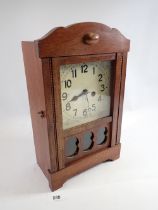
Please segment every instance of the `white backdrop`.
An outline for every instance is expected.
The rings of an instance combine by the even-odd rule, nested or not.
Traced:
[[[83,208],[94,209],[101,209],[105,208],[110,209],[158,209],[158,201],[157,197],[158,191],[158,154],[157,150],[158,146],[158,124],[157,120],[158,114],[157,108],[158,104],[158,70],[156,62],[158,61],[158,4],[156,0],[120,0],[116,1],[112,0],[88,0],[84,1],[80,0],[20,0],[0,0],[0,110],[0,209],[47,209],[59,209],[63,208],[68,209],[79,209]],[[63,188],[53,193],[50,192],[46,179],[36,164],[30,118],[28,101],[21,46],[21,40],[33,40],[41,37],[51,29],[57,26],[66,26],[76,22],[84,22],[89,21],[100,22],[112,27],[119,29],[125,36],[131,40],[131,48],[128,58],[125,101],[124,106],[124,114],[121,139],[122,145],[121,158],[117,161],[99,165],[78,176],[75,177],[65,183]],[[53,195],[61,195],[60,201],[53,201]]]

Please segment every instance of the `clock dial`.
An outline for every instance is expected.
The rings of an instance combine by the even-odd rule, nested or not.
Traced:
[[[62,115],[63,125],[63,129],[71,128],[72,127],[95,120],[99,118],[105,117],[110,115],[111,90],[111,61],[101,61],[97,62],[91,62],[75,64],[71,64],[61,65],[60,68],[61,93]]]

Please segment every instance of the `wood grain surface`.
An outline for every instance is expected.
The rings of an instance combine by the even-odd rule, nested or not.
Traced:
[[[50,187],[52,191],[60,188],[67,179],[97,164],[107,160],[114,160],[120,157],[120,141],[124,94],[125,88],[125,81],[127,57],[130,41],[126,38],[117,30],[100,23],[85,22],[72,25],[65,27],[61,27],[55,28],[43,37],[33,42],[22,42],[23,53],[26,77],[30,108],[35,146],[37,161],[43,172],[46,176],[49,182]],[[101,61],[105,61],[108,60],[112,62],[112,74],[111,97],[112,98],[110,115],[69,129],[63,130],[62,120],[61,97],[60,74],[60,65],[86,62]],[[65,156],[65,145],[69,138],[75,136],[78,140],[78,152],[72,158]],[[86,153],[83,149],[83,136],[85,132],[91,132],[92,136],[93,146]],[[96,139],[97,133],[99,128],[107,128],[106,143],[97,146]]]

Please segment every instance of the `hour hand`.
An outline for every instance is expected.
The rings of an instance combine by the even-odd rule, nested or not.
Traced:
[[[75,101],[78,99],[78,96],[73,96],[73,98],[68,102]]]
[[[71,100],[68,102],[75,101],[80,97],[83,95],[87,94],[88,92],[87,88],[86,90],[85,88],[79,95],[75,96],[73,96]]]

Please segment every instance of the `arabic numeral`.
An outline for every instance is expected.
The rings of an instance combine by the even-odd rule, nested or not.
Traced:
[[[65,80],[64,83],[65,84],[65,88],[70,88],[72,84],[72,82],[69,78],[69,80]]]
[[[103,83],[101,86],[102,89],[99,91],[104,91],[105,89],[105,85]]]
[[[96,105],[94,104],[92,104],[92,111],[95,111],[96,109]]]
[[[84,64],[85,65],[81,65],[81,73],[87,73],[88,72],[87,67],[88,69],[88,65]]]
[[[78,115],[77,114],[77,109],[73,109],[74,113],[74,116]]]
[[[84,109],[83,112],[83,116],[86,117],[87,115],[87,109]]]
[[[77,77],[77,70],[76,69],[72,69],[71,71],[72,73],[72,77],[75,78]]]
[[[95,74],[95,67],[93,67],[93,74]]]
[[[99,80],[97,81],[101,82],[102,80],[103,75],[101,74],[98,75]]]
[[[62,94],[62,99],[65,100],[67,99],[67,94],[68,93],[64,92]]]
[[[96,105],[94,104],[92,104],[92,106],[88,108],[88,112],[91,112],[92,110],[92,112],[96,110]]]
[[[66,111],[68,111],[72,108],[71,107],[70,103],[67,103],[66,106]]]
[[[103,100],[101,98],[101,94],[98,98],[98,102],[99,101]]]

